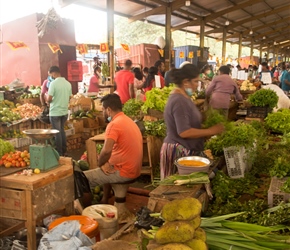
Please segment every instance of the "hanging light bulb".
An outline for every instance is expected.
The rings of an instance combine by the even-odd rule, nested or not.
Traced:
[[[190,6],[191,2],[188,0],[186,1],[185,2],[185,6]]]
[[[263,39],[266,39],[266,36],[263,36]]]
[[[253,34],[253,30],[251,29],[249,33],[251,36]]]
[[[227,21],[226,19],[225,25],[228,26],[230,24],[228,19]]]

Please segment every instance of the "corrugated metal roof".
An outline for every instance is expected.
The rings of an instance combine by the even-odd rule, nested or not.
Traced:
[[[190,6],[185,6],[185,0],[115,0],[114,14],[125,16],[134,21],[147,19],[149,22],[165,26],[165,11],[167,6],[171,6],[172,13],[171,22],[172,30],[181,30],[198,34],[200,33],[200,23],[203,18],[205,21],[205,35],[212,38],[218,39],[222,39],[223,30],[226,26],[227,41],[233,43],[238,43],[240,34],[242,35],[242,46],[249,46],[252,40],[254,43],[254,48],[258,49],[270,47],[270,52],[276,45],[285,51],[289,54],[290,40],[290,0],[190,0]],[[107,0],[60,0],[64,5],[73,3],[101,10],[106,11],[106,4]],[[230,21],[227,26],[226,21]],[[251,29],[253,33],[250,33]]]

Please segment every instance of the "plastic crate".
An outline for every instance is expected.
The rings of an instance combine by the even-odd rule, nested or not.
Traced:
[[[286,193],[281,191],[280,189],[288,178],[289,177],[283,178],[272,177],[269,190],[268,191],[268,203],[269,207],[271,207],[279,205],[282,201],[287,202],[289,202],[290,200],[290,193]]]
[[[247,154],[245,147],[238,147],[234,146],[232,147],[224,148],[224,154],[227,167],[228,175],[232,178],[239,178],[244,177],[244,174],[248,171],[249,171],[252,165],[250,159],[248,159]]]
[[[18,148],[30,145],[32,144],[32,139],[27,137],[25,138],[17,138],[17,143],[16,148]]]
[[[271,113],[272,112],[272,108],[267,107],[263,107],[251,106],[253,107],[248,107],[247,110],[247,117],[252,118],[261,118],[263,119],[267,117],[268,113]]]

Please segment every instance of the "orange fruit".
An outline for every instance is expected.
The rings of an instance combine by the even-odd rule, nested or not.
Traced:
[[[5,165],[6,168],[10,168],[11,167],[11,163],[9,162],[8,161]]]

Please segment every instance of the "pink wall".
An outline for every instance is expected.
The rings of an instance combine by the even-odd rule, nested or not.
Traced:
[[[74,24],[72,20],[64,19],[57,23],[56,29],[52,29],[46,34],[42,38],[38,38],[38,31],[35,23],[45,15],[36,13],[31,15],[21,18],[2,25],[3,37],[3,42],[0,46],[0,85],[6,85],[15,79],[18,78],[27,85],[42,85],[43,80],[47,78],[47,72],[50,66],[55,65],[59,66],[64,75],[66,74],[67,61],[76,59],[76,53],[75,49],[76,43],[75,39]],[[12,51],[6,43],[6,41],[12,41],[10,42],[20,41],[24,42],[30,49],[23,48]],[[46,43],[57,43],[65,47],[63,54],[59,52],[53,54]],[[70,46],[73,48],[66,49]]]

